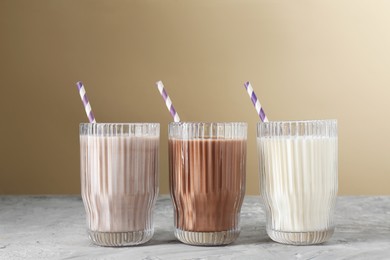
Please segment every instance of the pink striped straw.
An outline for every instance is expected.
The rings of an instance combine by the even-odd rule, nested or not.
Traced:
[[[167,107],[170,113],[174,120],[174,122],[180,122],[180,118],[173,105],[166,91],[162,82],[163,81],[159,81],[155,83],[161,95],[164,100]]]
[[[253,104],[254,105],[257,112],[257,113],[262,121],[263,122],[268,122],[268,119],[264,112],[263,108],[261,106],[260,102],[257,97],[249,81],[245,83],[244,86],[246,89],[249,96],[250,97]]]
[[[96,123],[96,121],[94,115],[92,111],[91,106],[87,97],[85,89],[81,81],[80,81],[76,83],[80,96],[82,101],[88,118],[90,123]]]

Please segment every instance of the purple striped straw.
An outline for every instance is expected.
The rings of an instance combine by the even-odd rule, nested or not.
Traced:
[[[96,121],[94,115],[92,111],[91,106],[87,97],[85,89],[81,81],[80,81],[76,83],[80,96],[82,101],[88,118],[90,123],[96,123]]]
[[[260,102],[257,97],[249,81],[244,84],[244,85],[251,100],[262,122],[268,122],[268,119],[264,112],[263,108],[261,106]]]
[[[155,83],[161,95],[162,96],[169,111],[174,120],[174,122],[180,122],[180,118],[173,105],[170,98],[167,93],[162,82],[163,81],[159,81]]]

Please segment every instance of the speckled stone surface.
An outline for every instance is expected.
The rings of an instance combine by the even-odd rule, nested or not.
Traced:
[[[165,259],[270,259],[390,259],[390,196],[372,197],[339,197],[337,201],[336,214],[336,230],[330,241],[321,245],[309,246],[292,246],[279,244],[270,240],[266,234],[265,227],[265,217],[260,198],[247,196],[242,209],[241,222],[241,235],[233,244],[221,247],[202,247],[185,245],[177,241],[173,234],[173,214],[171,202],[169,196],[163,196],[158,199],[155,211],[155,234],[151,241],[142,246],[119,248],[106,248],[92,245],[87,236],[84,208],[80,197],[72,196],[0,196],[0,259],[146,259],[150,260]]]

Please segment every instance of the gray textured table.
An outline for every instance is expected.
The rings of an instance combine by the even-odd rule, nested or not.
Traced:
[[[336,217],[336,230],[330,241],[322,245],[310,246],[291,246],[279,244],[271,241],[265,233],[265,216],[259,197],[246,197],[242,210],[241,223],[241,234],[237,241],[231,245],[220,247],[206,247],[188,246],[177,241],[173,234],[173,214],[171,202],[168,196],[160,197],[157,203],[155,213],[155,234],[151,241],[143,246],[119,248],[107,248],[91,245],[86,233],[85,215],[81,199],[75,196],[0,196],[0,259],[150,259],[280,259],[390,259],[390,196],[374,197],[339,197],[337,202]]]

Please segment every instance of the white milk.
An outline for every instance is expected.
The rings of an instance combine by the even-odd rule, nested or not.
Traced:
[[[310,136],[282,137],[265,137],[257,138],[258,148],[260,159],[260,170],[261,194],[266,207],[268,221],[267,222],[267,229],[286,232],[305,232],[326,230],[333,227],[332,215],[336,197],[338,184],[337,173],[337,137],[320,137]]]

